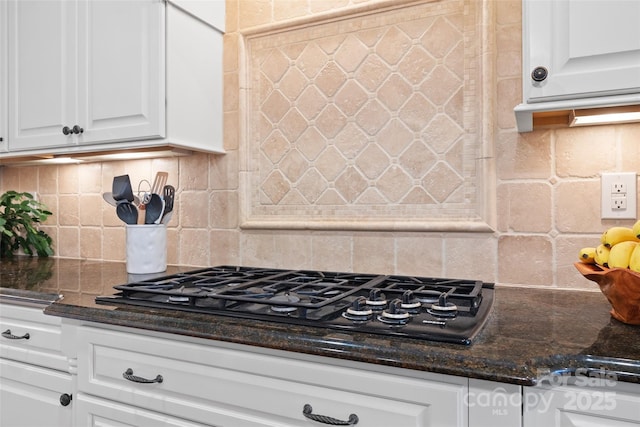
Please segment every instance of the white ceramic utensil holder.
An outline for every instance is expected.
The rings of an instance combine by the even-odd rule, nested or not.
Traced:
[[[126,225],[126,266],[128,274],[147,274],[164,272],[167,268],[167,229],[165,225]]]

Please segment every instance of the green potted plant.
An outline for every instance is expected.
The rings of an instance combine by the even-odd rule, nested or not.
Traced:
[[[24,192],[8,191],[0,195],[0,257],[12,258],[15,252],[21,249],[27,255],[33,256],[35,254],[42,257],[53,255],[53,251],[51,247],[52,239],[44,232],[38,229],[38,225],[46,220],[52,213],[48,211],[45,205],[34,199],[32,194]]]

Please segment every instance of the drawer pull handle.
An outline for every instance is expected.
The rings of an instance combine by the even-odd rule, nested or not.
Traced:
[[[148,379],[133,375],[133,371],[130,367],[123,373],[123,377],[128,380],[133,382],[140,383],[146,383],[144,384],[153,383],[161,383],[163,382],[163,378],[161,375],[157,375],[155,379]]]
[[[315,414],[312,413],[312,408],[310,404],[305,404],[303,408],[303,415],[310,420],[325,424],[334,425],[353,425],[357,424],[359,420],[357,414],[351,414],[348,420],[346,421],[341,420],[327,416]]]
[[[27,339],[27,341],[30,337],[29,333],[26,333],[22,336],[13,335],[10,329],[5,330],[7,331],[2,332],[2,337],[9,339],[17,340],[20,339]]]

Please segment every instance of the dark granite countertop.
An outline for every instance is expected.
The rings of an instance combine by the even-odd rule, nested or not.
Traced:
[[[472,345],[467,346],[335,331],[322,328],[285,325],[217,316],[213,322],[210,315],[154,309],[101,305],[95,304],[95,297],[116,293],[112,286],[140,279],[127,275],[124,263],[117,263],[59,259],[21,258],[0,261],[0,297],[2,301],[39,299],[49,303],[44,310],[46,314],[82,320],[170,333],[369,363],[524,385],[535,385],[544,373],[552,372],[565,373],[575,371],[614,374],[619,381],[640,383],[640,327],[626,325],[610,318],[608,301],[598,292],[506,287],[497,286],[493,311],[486,325]],[[171,266],[165,274],[195,269]]]

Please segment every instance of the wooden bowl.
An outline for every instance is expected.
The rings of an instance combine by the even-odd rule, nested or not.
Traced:
[[[612,307],[611,314],[614,318],[624,323],[632,325],[640,325],[640,273],[624,268],[615,268],[611,269],[592,264],[587,264],[576,261],[575,265],[579,272],[586,278],[597,283],[601,290],[608,300]]]

